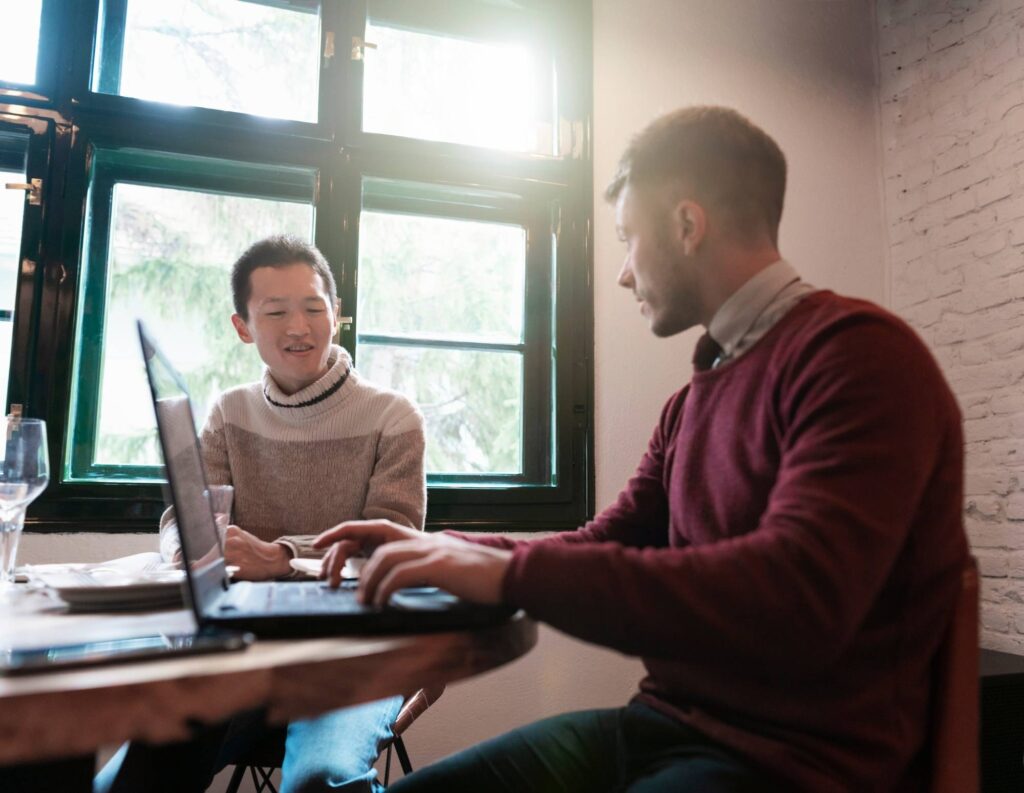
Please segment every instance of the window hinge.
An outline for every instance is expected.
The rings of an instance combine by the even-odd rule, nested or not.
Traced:
[[[33,206],[38,206],[42,204],[42,194],[43,180],[38,178],[33,178],[27,183],[6,183],[5,186],[7,190],[23,190],[27,192],[27,199],[29,204]]]
[[[365,41],[362,37],[357,36],[353,36],[351,40],[352,44],[350,59],[353,61],[360,61],[364,60],[366,49],[377,49],[377,44]]]

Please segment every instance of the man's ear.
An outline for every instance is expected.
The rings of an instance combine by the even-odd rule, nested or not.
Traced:
[[[691,255],[696,252],[705,236],[707,228],[707,218],[704,208],[699,204],[689,199],[678,202],[675,209],[675,218],[677,226],[677,233],[685,255]]]
[[[240,340],[245,343],[253,343],[254,341],[250,333],[245,320],[237,313],[231,316],[231,321]]]

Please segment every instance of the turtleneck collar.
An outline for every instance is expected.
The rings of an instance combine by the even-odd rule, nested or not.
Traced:
[[[352,361],[348,352],[339,345],[332,345],[328,358],[328,368],[324,375],[308,386],[292,394],[285,394],[273,378],[268,368],[264,367],[262,378],[264,399],[268,408],[278,415],[298,419],[321,414],[340,402],[349,390],[343,387],[352,375]]]

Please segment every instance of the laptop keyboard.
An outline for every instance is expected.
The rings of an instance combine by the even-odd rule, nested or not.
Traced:
[[[281,582],[253,584],[249,582],[242,582],[231,585],[217,608],[220,613],[251,614],[336,614],[359,613],[368,610],[356,601],[356,581],[342,582],[341,588],[333,589],[322,583],[304,582]]]
[[[264,607],[269,611],[279,612],[320,613],[355,613],[364,611],[365,607],[357,602],[355,586],[333,589],[324,584],[289,582],[279,582],[266,587]]]
[[[333,589],[326,584],[318,584],[285,582],[272,584],[266,588],[266,609],[275,612],[285,611],[309,614],[325,613],[332,614],[361,612],[365,609],[355,600],[355,589]]]

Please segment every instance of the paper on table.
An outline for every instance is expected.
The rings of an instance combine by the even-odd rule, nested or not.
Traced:
[[[318,578],[320,574],[322,566],[322,559],[300,558],[292,558],[290,562],[291,567],[296,571],[310,577]],[[347,559],[342,571],[342,578],[351,579],[358,579],[362,567],[366,560],[365,558],[357,557],[351,557]]]

